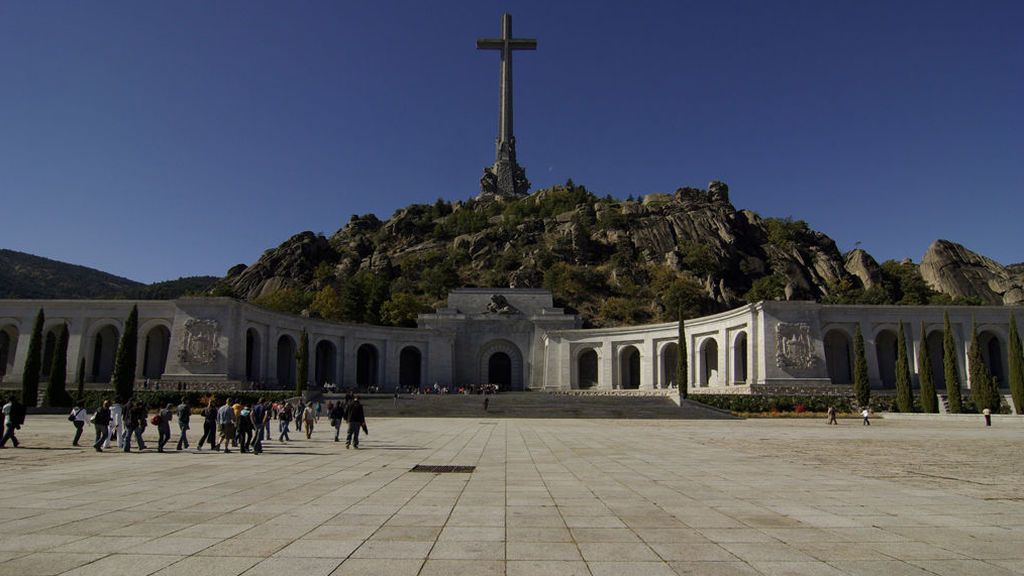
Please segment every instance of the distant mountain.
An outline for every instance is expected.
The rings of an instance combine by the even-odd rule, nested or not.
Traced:
[[[183,278],[148,285],[87,267],[66,263],[12,250],[0,249],[0,298],[57,299],[91,299],[114,298],[137,299],[172,299],[183,295],[205,293],[217,282],[218,278],[206,276]]]

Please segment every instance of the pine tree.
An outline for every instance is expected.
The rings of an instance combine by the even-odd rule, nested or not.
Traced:
[[[46,404],[50,406],[59,406],[66,405],[69,398],[66,391],[67,369],[67,354],[69,335],[68,327],[65,323],[60,329],[56,348],[54,352],[45,399]]]
[[[950,413],[958,413],[962,412],[962,402],[956,350],[949,319],[948,310],[944,315],[943,354],[944,377],[946,386],[948,404]]]
[[[905,334],[902,321],[898,323],[897,342],[896,377],[896,403],[897,407],[900,412],[913,412],[913,400],[911,379]]]
[[[1011,313],[1010,320],[1008,351],[1008,382],[1017,414],[1024,414],[1024,352],[1017,328],[1015,315]]]
[[[968,352],[969,372],[969,384],[973,401],[976,408],[979,412],[986,408],[994,412],[998,412],[1001,402],[992,375],[984,361],[978,336],[976,322],[972,322],[971,344]]]
[[[79,363],[76,380],[77,388],[77,393],[76,400],[81,402],[84,398],[85,368],[85,358],[81,358]]]
[[[130,398],[133,394],[136,366],[136,360],[138,341],[138,308],[134,305],[125,323],[125,328],[117,348],[111,382],[117,397],[122,398]]]
[[[926,413],[938,413],[938,407],[935,387],[932,373],[930,353],[928,345],[924,322],[922,320],[921,325],[921,341],[919,349],[918,362],[918,370],[920,386],[920,394],[922,411]]]
[[[684,321],[681,307],[680,306],[678,317],[678,336],[677,349],[676,376],[679,388],[681,398],[686,399],[688,396],[688,376],[687,347],[685,337]]]
[[[303,329],[300,339],[297,355],[297,368],[296,391],[297,395],[301,396],[304,390],[308,378],[309,368],[309,339],[307,331]]]
[[[870,398],[870,386],[868,378],[868,370],[863,337],[861,331],[859,324],[855,327],[854,340],[854,349],[853,386],[855,395],[858,403],[861,407],[865,408],[869,406]]]
[[[24,366],[22,385],[22,402],[25,406],[32,407],[37,406],[37,401],[42,359],[42,333],[45,316],[42,307],[37,314],[30,340],[27,356]]]

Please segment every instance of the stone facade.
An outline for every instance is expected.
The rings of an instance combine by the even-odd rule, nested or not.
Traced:
[[[418,328],[397,328],[329,322],[274,312],[227,298],[183,298],[172,301],[140,301],[137,378],[219,388],[257,383],[268,387],[291,388],[295,384],[296,354],[303,329],[309,334],[310,383],[335,383],[342,387],[375,388],[385,391],[431,385],[465,386],[497,382],[503,389],[592,390],[656,390],[676,387],[677,323],[582,330],[580,318],[555,307],[550,292],[532,289],[460,289],[449,294],[448,307],[420,316]],[[944,310],[950,313],[962,383],[969,389],[967,353],[972,320],[977,322],[984,359],[1002,386],[1006,385],[1009,314],[1022,312],[1019,307],[842,306],[802,302],[762,302],[686,322],[689,389],[727,393],[753,393],[769,391],[833,391],[852,382],[852,338],[857,324],[863,333],[871,387],[894,388],[897,322],[903,321],[913,373],[917,364],[922,322],[928,338],[937,388],[943,390],[941,335]],[[83,363],[87,382],[106,383],[112,373],[114,353],[133,301],[47,300],[0,300],[0,378],[9,385],[20,381],[35,314],[41,306],[46,311],[44,366],[48,366],[59,326],[69,326],[69,376]]]

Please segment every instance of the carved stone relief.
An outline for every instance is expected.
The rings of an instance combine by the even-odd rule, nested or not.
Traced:
[[[186,322],[178,354],[179,361],[183,363],[203,365],[215,364],[219,345],[219,325],[216,320],[208,319],[191,319]]]
[[[815,354],[810,332],[810,326],[806,323],[787,323],[781,322],[776,325],[776,338],[777,342],[776,365],[781,368],[790,368],[809,369],[818,366],[820,359]]]

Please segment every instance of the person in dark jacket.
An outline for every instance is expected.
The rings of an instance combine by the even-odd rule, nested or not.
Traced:
[[[279,430],[280,428],[279,442],[290,441],[289,432],[289,425],[293,418],[292,404],[286,402],[278,417],[279,421]]]
[[[104,400],[102,404],[95,414],[92,420],[95,428],[95,441],[93,447],[98,452],[102,452],[102,445],[108,440],[109,426],[111,421],[110,400]]]
[[[129,401],[124,408],[126,433],[123,447],[123,451],[130,452],[132,437],[136,439],[139,451],[146,449],[142,436],[144,429],[147,412],[144,404],[136,401]]]
[[[346,443],[346,449],[353,445],[357,450],[359,447],[359,440],[360,428],[368,435],[368,430],[366,426],[363,407],[359,400],[358,396],[354,396],[345,411],[345,418],[348,422],[348,427]]]
[[[257,455],[261,454],[263,450],[263,442],[265,435],[265,421],[270,418],[265,405],[263,399],[259,398],[257,402],[252,407],[250,411],[250,416],[255,434],[255,438],[252,447],[253,453]]]
[[[340,400],[337,404],[329,402],[328,405],[328,415],[331,425],[335,430],[335,436],[334,441],[339,442],[340,430],[341,426],[345,417],[345,411],[344,406]]]
[[[216,403],[216,398],[211,396],[206,407],[202,413],[204,420],[204,431],[197,448],[202,449],[204,443],[208,442],[211,450],[218,450],[216,439],[216,428],[218,407]]]
[[[170,423],[173,417],[174,405],[169,402],[165,408],[158,412],[158,452],[164,452],[165,445],[169,442],[171,435]]]
[[[184,448],[189,448],[189,443],[187,437],[187,432],[190,428],[191,407],[185,397],[181,397],[181,402],[176,409],[180,434],[176,449],[180,451]]]

